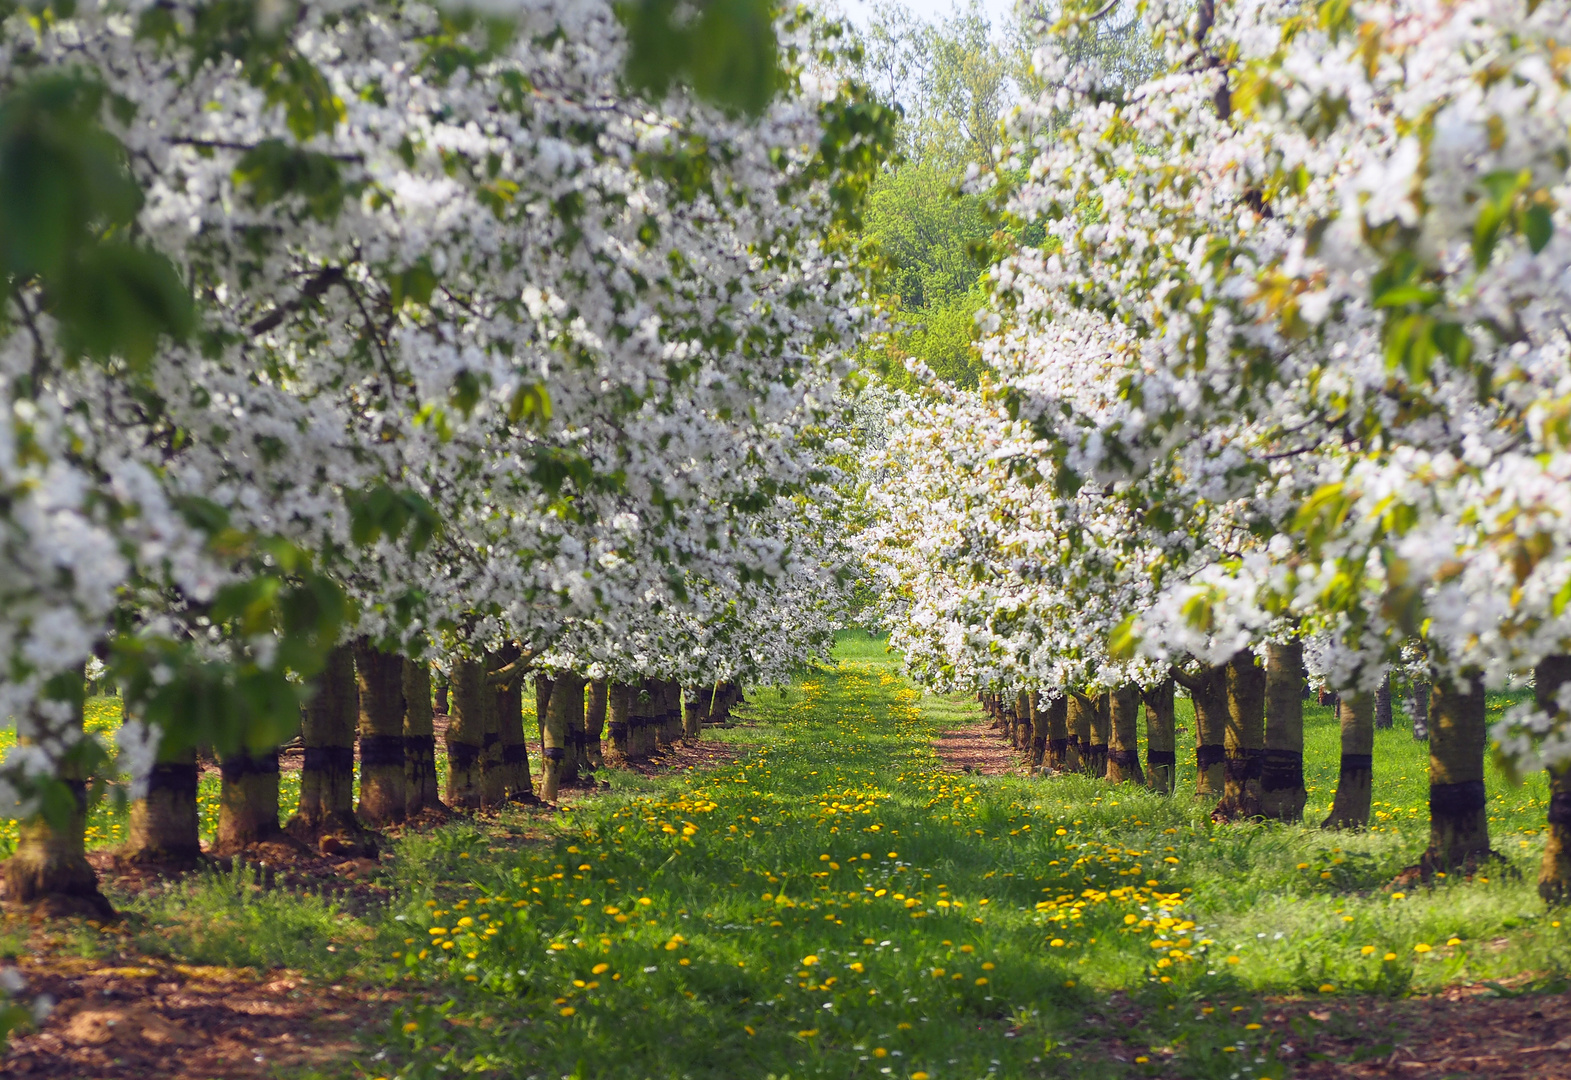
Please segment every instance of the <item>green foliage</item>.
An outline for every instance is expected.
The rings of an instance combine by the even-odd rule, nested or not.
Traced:
[[[626,74],[634,87],[659,97],[677,83],[689,84],[701,96],[730,109],[757,115],[768,105],[780,82],[778,47],[774,27],[775,6],[768,0],[702,0],[686,6],[675,0],[629,0],[619,9],[631,37]]]

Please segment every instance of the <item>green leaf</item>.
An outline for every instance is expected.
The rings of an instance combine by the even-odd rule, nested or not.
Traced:
[[[1535,254],[1542,252],[1552,237],[1554,226],[1551,211],[1546,205],[1536,204],[1527,209],[1522,216],[1522,231],[1528,241],[1531,251]]]
[[[233,171],[236,184],[248,188],[251,201],[260,206],[292,197],[300,199],[309,215],[321,220],[330,220],[338,214],[346,194],[338,163],[327,155],[298,149],[276,139],[264,141],[244,154]]]

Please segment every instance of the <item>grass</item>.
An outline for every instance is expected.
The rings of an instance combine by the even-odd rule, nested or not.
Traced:
[[[612,791],[547,820],[509,813],[399,840],[388,904],[350,910],[318,897],[261,892],[243,872],[199,878],[129,904],[142,946],[203,963],[293,967],[329,980],[360,979],[413,991],[387,1029],[368,1032],[367,1076],[430,1078],[472,1073],[516,1077],[899,1077],[905,1080],[1056,1075],[1285,1078],[1276,1047],[1292,1034],[1265,1022],[1265,996],[1401,995],[1450,983],[1544,975],[1571,969],[1571,932],[1545,912],[1533,888],[1545,793],[1489,777],[1495,834],[1509,861],[1485,878],[1393,894],[1382,887],[1425,846],[1425,750],[1402,727],[1377,737],[1377,827],[1354,835],[1276,824],[1213,826],[1203,804],[1081,778],[977,777],[945,772],[929,744],[936,733],[978,719],[973,702],[914,690],[876,640],[845,634],[833,668],[807,674],[788,690],[757,693],[746,726],[705,735],[737,744],[738,760],[707,773],[649,777],[611,771]],[[1328,807],[1336,769],[1336,732],[1325,709],[1307,710],[1311,823]]]

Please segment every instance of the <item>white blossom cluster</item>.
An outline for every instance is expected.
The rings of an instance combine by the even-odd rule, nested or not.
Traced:
[[[962,417],[928,413],[913,430],[946,446],[943,462],[913,453],[887,489],[919,491],[905,516],[956,519],[895,573],[916,617],[944,624],[925,635],[965,653],[966,680],[981,681],[1000,650],[1043,656],[1022,673],[1022,685],[1052,683],[1055,665],[1112,639],[1115,655],[1213,663],[1286,632],[1310,636],[1316,673],[1334,687],[1371,689],[1408,648],[1441,679],[1480,673],[1496,686],[1571,648],[1571,69],[1571,9],[1527,0],[1427,0],[1178,4],[1153,0],[1141,12],[1165,59],[1162,72],[1126,93],[1112,91],[1071,46],[1093,15],[1069,4],[1035,55],[1047,92],[1016,117],[1015,176],[1001,194],[1015,220],[1044,225],[1045,242],[1017,249],[995,267],[981,347],[997,379]],[[1000,490],[994,447],[1012,441],[1010,477],[1038,473],[1060,501],[1039,548],[1061,554],[1012,569],[991,541],[989,560],[975,559],[962,537],[1001,528],[1044,493]],[[1096,566],[1064,577],[1052,627],[1006,647],[964,598],[1032,591],[1044,565]],[[1495,730],[1500,748],[1521,767],[1571,762],[1571,713],[1524,710]],[[1083,512],[1105,499],[1108,528],[1085,527]]]
[[[545,660],[625,677],[776,678],[825,645],[850,558],[837,534],[839,491],[828,435],[842,420],[843,353],[865,322],[863,272],[836,236],[838,203],[854,145],[825,131],[850,104],[842,87],[797,75],[760,118],[736,117],[677,92],[660,103],[631,97],[623,80],[625,33],[609,1],[547,0],[507,9],[511,34],[428,3],[368,1],[294,8],[285,92],[227,55],[197,55],[181,31],[215,10],[199,2],[146,6],[86,1],[68,18],[36,20],[19,11],[5,27],[0,63],[8,85],[52,72],[88,72],[105,93],[104,117],[146,199],[136,217],[138,241],[170,258],[195,294],[197,329],[187,342],[162,341],[149,362],[79,360],[61,340],[36,292],[12,295],[0,342],[0,483],[4,483],[0,711],[27,715],[49,676],[80,665],[112,636],[199,645],[213,660],[275,665],[275,634],[217,625],[211,606],[224,589],[302,557],[352,598],[351,631],[459,653],[514,639]],[[826,46],[811,21],[797,15],[780,26],[789,68]]]

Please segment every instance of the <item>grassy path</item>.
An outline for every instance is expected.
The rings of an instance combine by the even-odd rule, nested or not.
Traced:
[[[1385,886],[1422,849],[1427,822],[1406,812],[1423,749],[1392,742],[1375,798],[1393,811],[1377,830],[1355,836],[1263,824],[1215,827],[1196,802],[1079,778],[979,777],[946,772],[930,744],[935,735],[979,719],[973,703],[922,695],[903,681],[878,642],[842,642],[837,666],[755,701],[747,726],[705,735],[734,745],[736,761],[707,772],[651,777],[612,771],[613,790],[551,817],[519,810],[403,837],[373,889],[348,901],[256,887],[244,872],[201,877],[120,902],[130,917],[113,931],[84,930],[69,947],[102,966],[145,954],[225,967],[290,968],[316,984],[380,985],[401,1003],[390,1021],[363,1030],[367,1050],[344,1075],[382,1077],[766,1078],[1200,1077],[1284,1080],[1330,1028],[1359,1054],[1403,1038],[1397,1021],[1382,1035],[1360,1027],[1372,994],[1387,999],[1490,978],[1521,984],[1571,969],[1571,938],[1533,893],[1534,793],[1491,785],[1498,840],[1515,861],[1491,877],[1402,895]]]
[[[410,898],[397,963],[455,990],[450,1002],[404,1014],[388,1057],[412,1077],[478,1067],[541,1077],[970,1077],[1146,1075],[1286,1077],[1279,1044],[1295,1036],[1266,1022],[1261,994],[1396,994],[1455,981],[1568,969],[1567,938],[1521,880],[1457,883],[1411,897],[1378,889],[1416,848],[1402,830],[1351,838],[1270,826],[1214,828],[1194,804],[1082,780],[962,777],[941,770],[930,737],[976,715],[970,704],[920,697],[879,652],[843,647],[841,665],[756,704],[757,726],[725,734],[752,740],[739,763],[699,776],[633,784],[566,817],[554,845],[511,860],[491,857],[483,833],[459,827],[405,847],[403,879],[447,883]]]

